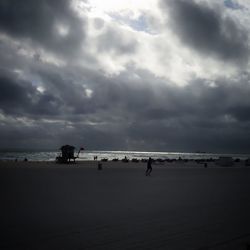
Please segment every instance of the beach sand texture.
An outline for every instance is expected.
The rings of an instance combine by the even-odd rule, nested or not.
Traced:
[[[1,239],[0,249],[246,249],[246,245],[250,240],[250,183],[250,168],[244,167],[223,168],[215,167],[204,168],[194,163],[184,167],[184,163],[153,166],[152,176],[146,177],[144,173],[146,167],[146,163],[103,163],[103,171],[97,171],[97,162],[88,162],[72,165],[60,165],[43,162],[38,163],[30,162],[0,162],[1,199],[0,214]]]

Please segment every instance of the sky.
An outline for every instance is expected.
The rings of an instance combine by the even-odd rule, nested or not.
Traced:
[[[224,153],[250,153],[250,69],[249,64],[250,4],[249,0],[82,0],[38,0],[0,0],[0,149],[57,149],[64,144],[70,144],[92,150],[180,151],[189,152],[202,151]]]

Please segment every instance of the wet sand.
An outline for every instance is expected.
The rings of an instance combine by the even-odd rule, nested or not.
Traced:
[[[0,249],[246,249],[246,245],[250,240],[250,183],[250,169],[239,164],[232,168],[224,167],[218,167],[212,164],[205,168],[201,165],[193,162],[185,163],[181,162],[153,165],[152,176],[146,178],[145,173],[146,163],[129,163],[113,162],[103,163],[103,171],[97,171],[97,162],[83,162],[72,165],[60,165],[49,162],[0,162],[1,203],[0,210],[0,218],[1,236]]]

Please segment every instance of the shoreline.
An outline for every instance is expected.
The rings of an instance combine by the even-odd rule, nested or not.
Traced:
[[[221,157],[231,157],[235,160],[238,159],[243,161],[250,158],[250,154],[240,154],[234,153],[230,154],[224,153],[196,153],[174,152],[148,152],[126,151],[85,151],[80,153],[78,160],[83,161],[92,161],[96,157],[98,157],[98,160],[106,159],[110,161],[117,159],[120,161],[126,157],[126,158],[130,160],[135,159],[139,161],[146,159],[150,157],[154,159],[158,159],[162,161],[170,162],[173,161],[177,161],[180,157],[184,162],[185,160],[190,161],[212,161],[216,160]],[[16,161],[14,160],[23,161],[26,157],[30,161],[55,161],[56,157],[60,156],[60,152],[56,151],[44,152],[40,151],[36,152],[30,152],[26,151],[22,152],[16,152],[0,152],[0,160],[11,160]]]
[[[72,162],[64,164],[57,163],[54,161],[20,161],[4,160],[0,160],[0,168],[97,168],[100,162],[103,168],[146,168],[147,163],[145,161],[133,162],[132,161],[126,162],[122,162],[121,160],[117,161],[99,161],[93,160]],[[153,168],[248,168],[250,167],[246,165],[244,160],[238,161],[234,161],[232,166],[223,166],[219,165],[216,161],[195,161],[197,160],[181,161],[177,160],[172,162],[158,162],[156,161],[152,163]],[[206,167],[205,166],[206,163]]]

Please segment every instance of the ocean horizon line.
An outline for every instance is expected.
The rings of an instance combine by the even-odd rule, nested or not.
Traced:
[[[99,149],[85,149],[81,152],[107,152],[126,153],[148,153],[167,154],[206,154],[225,155],[250,155],[250,152],[241,152],[217,151],[207,151],[203,150],[189,151],[185,151],[179,150],[181,151],[172,150],[174,151],[148,150],[150,151],[144,150],[134,150],[126,149],[128,150],[123,150],[117,149],[119,150]],[[29,149],[13,148],[0,148],[0,152],[29,152],[33,153],[44,152],[60,152],[60,147],[56,148],[58,149],[52,148],[47,148],[49,149],[43,148],[39,149],[35,149],[27,148]],[[76,151],[77,151],[82,147],[76,147]]]
[[[135,158],[139,159],[143,159],[151,157],[157,159],[190,159],[188,160],[195,159],[216,159],[222,156],[228,156],[234,158],[245,159],[250,158],[250,154],[240,153],[220,153],[198,152],[170,152],[154,151],[156,152],[150,151],[126,151],[118,150],[120,151],[102,150],[85,150],[80,152],[78,160],[85,161],[92,160],[97,157],[98,160],[105,159],[109,160],[116,159],[120,160],[124,158],[131,159]],[[56,157],[60,155],[60,150],[40,151],[35,150],[31,151],[26,150],[18,151],[0,151],[0,160],[20,160],[27,159],[33,161],[55,161]],[[78,150],[75,150],[75,155],[77,154]]]

